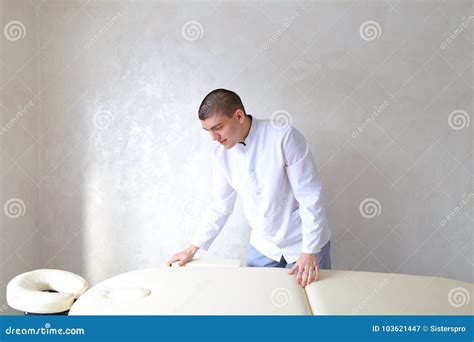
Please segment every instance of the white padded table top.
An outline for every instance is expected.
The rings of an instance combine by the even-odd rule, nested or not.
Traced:
[[[283,269],[226,267],[219,266],[215,267],[178,267],[155,269],[146,269],[127,273],[108,279],[93,287],[78,299],[70,310],[69,315],[306,315],[311,314],[306,298],[305,291],[295,283],[294,277],[287,275],[289,270]]]
[[[306,293],[314,315],[473,315],[473,304],[470,299],[474,294],[474,285],[456,280],[437,277],[387,273],[331,270],[321,270],[321,280],[306,287]]]
[[[405,315],[433,314],[438,315],[473,315],[471,299],[473,292],[473,284],[442,278],[382,273],[327,270],[321,270],[320,280],[303,289],[295,283],[295,277],[288,274],[289,269],[210,266],[212,267],[177,267],[134,271],[113,277],[98,284],[81,296],[70,309],[70,315],[265,315],[352,315],[356,314]]]

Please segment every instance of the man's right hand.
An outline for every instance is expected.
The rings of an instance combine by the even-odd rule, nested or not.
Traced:
[[[173,255],[169,261],[168,260],[167,264],[170,268],[174,262],[178,262],[179,267],[180,266],[184,266],[184,265],[192,260],[194,255],[197,251],[200,248],[194,245],[191,245],[191,246],[184,250]]]

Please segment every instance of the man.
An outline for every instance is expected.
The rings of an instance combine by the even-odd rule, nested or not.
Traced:
[[[213,190],[211,203],[204,217],[204,224],[198,230],[189,248],[174,255],[167,263],[169,267],[176,261],[181,267],[191,260],[199,248],[207,250],[222,229],[233,210],[238,192],[243,199],[245,215],[252,228],[247,266],[254,267],[290,267],[290,275],[296,274],[296,283],[304,287],[319,279],[319,268],[330,269],[330,240],[331,234],[325,215],[321,195],[321,187],[309,148],[303,136],[296,129],[289,125],[281,125],[269,120],[259,120],[247,114],[240,98],[236,93],[225,89],[216,89],[207,95],[202,102],[198,112],[202,127],[211,134],[213,140],[219,143],[213,154]]]

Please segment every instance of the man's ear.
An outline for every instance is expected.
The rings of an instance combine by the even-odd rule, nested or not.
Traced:
[[[240,109],[236,110],[235,114],[236,114],[238,119],[240,123],[243,123],[245,117],[245,113]]]

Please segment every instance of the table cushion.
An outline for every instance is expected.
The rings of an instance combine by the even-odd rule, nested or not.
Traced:
[[[88,286],[87,281],[78,275],[66,271],[51,269],[40,269],[21,274],[12,279],[8,284],[6,293],[8,305],[17,310],[32,313],[39,313],[43,314],[52,313],[57,313],[69,310],[74,300],[84,293]],[[48,291],[58,291],[56,292],[46,292]]]
[[[306,315],[311,314],[304,290],[296,284],[293,276],[288,276],[288,269],[224,267],[176,267],[156,269],[147,269],[130,272],[108,279],[93,287],[78,299],[71,309],[69,315]],[[137,294],[131,298],[123,293],[131,293]]]
[[[473,305],[470,299],[473,294],[473,284],[439,277],[422,276],[386,273],[326,270],[321,270],[319,281],[306,287],[308,300],[314,315],[449,315],[473,315]]]

